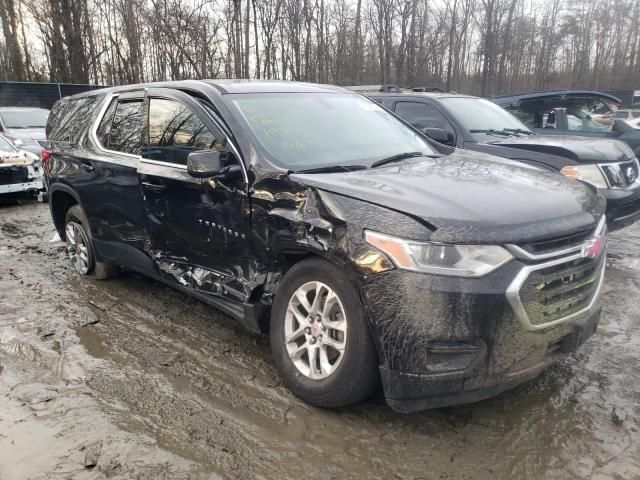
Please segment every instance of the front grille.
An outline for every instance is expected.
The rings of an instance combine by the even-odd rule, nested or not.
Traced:
[[[634,159],[626,162],[609,164],[601,164],[601,169],[605,175],[610,186],[614,188],[622,188],[633,184],[638,179],[640,174],[638,162]]]
[[[605,255],[601,254],[599,258],[580,258],[559,264],[532,270],[521,286],[519,292],[520,301],[530,324],[536,327],[551,323],[579,312],[590,306],[599,289]]]
[[[583,229],[578,230],[553,237],[548,237],[544,239],[521,245],[523,249],[532,254],[541,254],[554,251],[581,244],[593,234],[594,228],[592,227],[588,227]]]
[[[639,168],[637,160],[632,160],[632,161],[621,164],[621,169],[627,185],[633,184],[637,178],[638,180],[639,174]]]
[[[7,166],[3,167],[0,167],[0,185],[9,185],[19,183],[24,183],[28,182],[28,171],[27,167],[19,166]]]

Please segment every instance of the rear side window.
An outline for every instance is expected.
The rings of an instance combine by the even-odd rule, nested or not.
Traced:
[[[64,141],[76,144],[80,142],[87,129],[91,122],[91,117],[99,97],[92,96],[69,101],[57,102],[54,106],[49,117],[47,124],[47,138],[52,141]]]
[[[449,131],[453,134],[453,130],[446,118],[434,107],[425,103],[411,102],[398,102],[395,109],[395,113],[416,128],[420,129],[429,128],[440,128]]]
[[[98,139],[100,143],[104,148],[108,148],[109,143],[109,139],[113,117],[117,104],[117,100],[113,99],[110,104],[102,118],[96,132]]]
[[[113,99],[100,122],[97,131],[97,137],[102,146],[106,149],[130,154],[139,154],[141,148],[142,104],[142,100],[124,100],[120,101]]]
[[[189,107],[177,101],[165,99],[151,98],[149,102],[149,138],[148,142],[149,148],[147,156],[151,159],[183,165],[187,164],[187,156],[191,151],[219,148],[216,144],[223,136],[212,133]]]
[[[115,112],[111,128],[109,144],[109,149],[126,153],[135,154],[140,153],[141,141],[142,109],[142,100],[136,100],[134,101],[118,102]]]

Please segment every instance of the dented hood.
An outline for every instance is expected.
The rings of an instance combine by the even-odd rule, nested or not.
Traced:
[[[532,135],[501,139],[490,143],[496,145],[564,157],[578,163],[599,163],[627,161],[635,157],[633,151],[626,143],[613,139],[594,138],[571,136],[554,136]]]
[[[293,180],[309,186],[385,207],[419,219],[434,232],[430,237],[435,241],[466,243],[505,243],[527,241],[556,235],[595,224],[604,210],[604,200],[585,185],[552,172],[543,172],[494,157],[457,150],[453,154],[438,158],[422,158],[379,168],[342,173],[318,174],[295,174],[291,176]]]

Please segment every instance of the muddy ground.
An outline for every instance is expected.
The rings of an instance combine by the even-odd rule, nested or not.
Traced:
[[[46,205],[31,203],[0,207],[0,479],[54,478],[327,479],[639,479],[640,471],[640,225],[611,236],[603,316],[598,332],[576,355],[545,372],[539,379],[492,399],[472,405],[403,415],[392,412],[380,398],[341,411],[327,411],[303,404],[284,387],[271,362],[268,341],[240,330],[223,314],[174,290],[133,273],[102,282],[80,278],[69,266],[62,243],[50,243],[54,232]]]

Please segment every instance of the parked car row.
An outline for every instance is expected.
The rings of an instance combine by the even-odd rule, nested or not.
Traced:
[[[18,148],[39,155],[46,142],[45,128],[49,113],[48,109],[25,107],[0,107],[0,132]]]
[[[326,408],[361,402],[381,385],[388,404],[403,412],[480,400],[537,376],[545,367],[577,349],[595,331],[600,314],[599,298],[604,276],[607,227],[605,195],[612,196],[604,168],[626,175],[627,163],[637,173],[637,163],[628,148],[615,144],[601,146],[572,140],[567,146],[537,137],[524,125],[489,102],[464,96],[428,95],[373,95],[376,101],[340,87],[289,82],[216,80],[169,82],[98,90],[63,99],[55,104],[47,124],[47,146],[42,154],[53,222],[79,275],[103,279],[117,274],[121,265],[160,281],[225,311],[250,331],[269,333],[275,365],[288,387],[301,399]],[[614,228],[635,218],[635,209],[627,220],[612,209]],[[617,190],[625,194],[636,187],[627,175]],[[595,147],[607,158],[589,156]]]
[[[632,149],[624,142],[607,138],[590,138],[575,136],[553,136],[538,134],[509,112],[486,99],[464,95],[444,93],[367,92],[367,95],[433,139],[444,144],[493,155],[545,169],[561,172],[568,177],[586,182],[597,188],[607,201],[607,216],[609,230],[616,230],[629,225],[640,217],[640,166]],[[540,133],[547,133],[547,129],[540,129]]]
[[[0,133],[0,201],[5,200],[12,200],[35,197],[42,201],[46,201],[46,191],[44,183],[44,179],[39,157],[33,153],[19,149],[10,141]]]
[[[0,201],[36,197],[41,201],[47,201],[47,195],[39,156],[46,142],[45,127],[49,111],[45,109],[21,107],[0,107]]]

